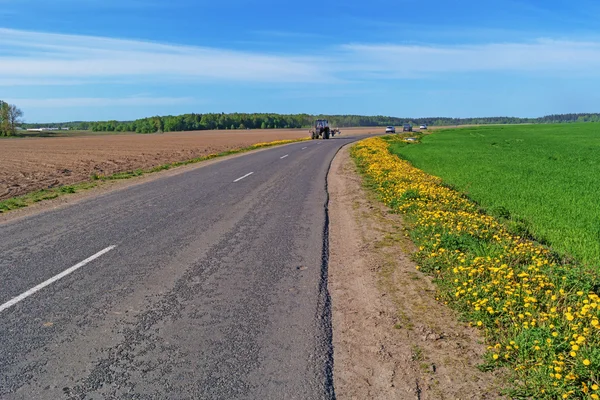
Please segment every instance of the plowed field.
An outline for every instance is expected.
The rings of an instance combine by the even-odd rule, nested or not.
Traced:
[[[284,130],[210,131],[181,132],[146,135],[139,134],[123,135],[103,135],[49,138],[20,138],[0,140],[0,200],[24,194],[36,190],[80,182],[88,180],[93,173],[104,175],[161,165],[170,162],[186,160],[205,155],[248,146],[258,143],[278,140],[303,138],[308,136],[308,129],[289,129]],[[374,128],[342,129],[343,136],[372,132],[381,132],[383,128]]]

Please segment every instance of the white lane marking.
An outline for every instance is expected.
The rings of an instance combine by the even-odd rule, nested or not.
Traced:
[[[233,181],[235,183],[253,174],[255,172],[251,172],[247,174],[241,177],[240,177]]]
[[[302,150],[306,149],[308,147],[303,147]]]
[[[74,272],[85,265],[101,256],[115,248],[117,246],[113,245],[106,248],[86,259],[75,265],[71,267],[59,274],[32,288],[18,296],[5,303],[0,306],[0,313],[16,304],[44,288],[57,281]]]
[[[289,156],[289,154],[287,154],[281,157],[279,158],[282,159],[283,159]]]

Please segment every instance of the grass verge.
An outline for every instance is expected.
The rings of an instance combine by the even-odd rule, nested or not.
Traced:
[[[491,369],[503,366],[511,368],[515,376],[514,386],[509,395],[515,398],[556,399],[600,399],[600,296],[600,278],[597,271],[580,265],[561,263],[550,249],[530,239],[511,232],[507,226],[481,210],[477,204],[461,193],[445,185],[441,179],[425,173],[389,152],[390,142],[379,137],[358,142],[350,151],[369,187],[395,212],[404,214],[411,238],[420,249],[413,255],[423,272],[433,275],[439,288],[439,300],[458,310],[467,321],[482,330],[489,345],[482,369]]]
[[[99,181],[107,181],[128,179],[152,173],[209,160],[220,157],[247,152],[263,148],[303,141],[311,140],[308,138],[293,140],[282,140],[270,142],[259,143],[243,148],[229,150],[224,152],[211,154],[184,161],[169,163],[147,169],[137,169],[132,171],[120,172],[109,175],[101,175],[95,174],[91,176],[92,182],[85,182],[77,184],[40,190],[23,195],[0,201],[0,213],[26,207],[32,204],[45,200],[53,199],[63,195],[71,194],[98,186]]]
[[[0,201],[0,213],[26,207],[34,203],[40,202],[40,201],[53,199],[62,195],[76,193],[80,191],[89,189],[97,186],[97,183],[91,182],[82,183],[54,188],[40,190],[16,197]]]

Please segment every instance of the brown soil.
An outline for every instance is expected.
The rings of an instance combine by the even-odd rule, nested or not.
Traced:
[[[140,185],[155,180],[180,174],[195,169],[201,168],[226,161],[235,158],[243,156],[248,153],[237,153],[204,161],[200,163],[195,163],[182,166],[149,174],[142,175],[123,180],[119,180],[97,181],[95,187],[64,196],[60,196],[55,198],[33,203],[24,208],[19,208],[8,212],[0,213],[0,224],[20,219],[49,210],[62,208],[104,194],[122,190],[134,186]],[[253,152],[259,152],[269,150],[269,147],[253,150]]]
[[[414,245],[405,237],[400,216],[392,215],[365,190],[345,146],[334,160],[328,180],[330,195],[330,236],[329,287],[332,299],[334,359],[334,384],[338,399],[498,399],[502,380],[501,373],[485,373],[478,370],[485,348],[477,331],[459,322],[453,311],[435,300],[436,287],[427,276],[417,271],[409,257]]]
[[[49,138],[20,138],[0,140],[0,200],[12,197],[36,190],[80,182],[90,179],[91,174],[110,174],[161,165],[169,162],[186,160],[205,155],[248,146],[261,142],[308,137],[308,129],[288,129],[282,130],[211,131],[182,132],[146,135],[138,134],[112,135],[97,135]],[[383,128],[349,128],[341,130],[343,136],[374,132],[381,132]]]

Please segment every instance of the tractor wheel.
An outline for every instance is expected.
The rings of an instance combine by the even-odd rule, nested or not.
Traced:
[[[325,129],[324,133],[323,134],[323,138],[325,139],[329,139],[330,137],[330,131],[329,129]]]

